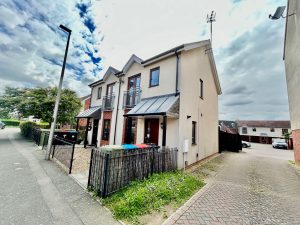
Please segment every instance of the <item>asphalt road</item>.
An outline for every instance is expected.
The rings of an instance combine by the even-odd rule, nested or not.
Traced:
[[[44,154],[42,150],[38,150],[35,144],[22,138],[19,133],[19,129],[13,128],[7,128],[0,131],[0,225],[43,225],[81,225],[85,224],[92,225],[97,224],[101,225],[120,224],[113,219],[110,213],[94,200],[71,178],[57,166],[54,162],[44,160]]]

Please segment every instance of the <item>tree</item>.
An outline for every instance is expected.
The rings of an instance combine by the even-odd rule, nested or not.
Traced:
[[[283,134],[284,138],[286,142],[287,144],[290,139],[290,137],[291,133],[287,132]]]
[[[32,115],[45,121],[51,123],[55,102],[57,90],[56,88],[46,87],[48,88],[6,88],[4,95],[0,97],[0,107],[6,107],[10,112],[17,111],[24,117],[27,117]],[[81,103],[75,92],[69,89],[63,89],[62,91],[58,114],[58,123],[62,123],[75,124],[75,116],[78,114],[81,107]]]
[[[25,89],[6,87],[5,90],[5,92],[3,96],[0,96],[0,110],[1,118],[8,118],[10,112],[13,112],[17,110],[17,107],[22,100],[20,97],[21,96],[28,90],[26,89]]]

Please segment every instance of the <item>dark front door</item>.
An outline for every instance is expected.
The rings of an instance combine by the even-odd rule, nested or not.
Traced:
[[[92,140],[92,145],[97,145],[97,141],[98,127],[99,121],[98,119],[94,119],[93,124]]]
[[[154,143],[154,144],[158,145],[159,129],[159,119],[145,119],[145,129],[144,142],[147,143]]]

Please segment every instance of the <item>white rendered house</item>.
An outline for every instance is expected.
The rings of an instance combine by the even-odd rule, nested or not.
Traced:
[[[90,128],[87,139],[89,144],[99,145],[131,143],[152,143],[164,147],[177,147],[179,151],[178,158],[178,165],[180,169],[185,165],[189,165],[218,152],[218,97],[221,93],[221,89],[209,39],[192,43],[180,45],[146,60],[132,55],[121,71],[112,67],[108,68],[102,79],[89,85],[91,89],[91,105],[89,109],[81,113],[77,118],[89,118]]]

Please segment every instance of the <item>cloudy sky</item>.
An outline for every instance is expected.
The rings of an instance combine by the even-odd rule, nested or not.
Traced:
[[[1,0],[0,5],[0,94],[5,86],[53,86],[58,84],[66,41],[66,34],[57,28],[59,24],[63,24],[73,30],[65,77],[64,86],[73,89],[81,96],[91,93],[87,84],[99,79],[110,65],[120,70],[133,53],[144,59],[181,44],[210,38],[209,26],[206,22],[206,15],[213,10],[217,12],[216,21],[213,25],[213,43],[215,58],[223,92],[220,101],[220,119],[289,119],[284,63],[282,59],[285,19],[273,21],[268,19],[269,13],[273,13],[278,5],[286,5],[286,0],[149,0],[96,0],[92,1],[70,0],[66,1],[54,0],[50,1],[46,0]]]

